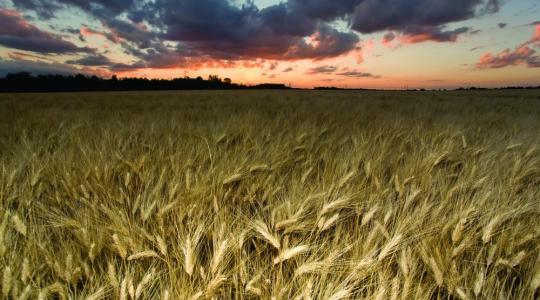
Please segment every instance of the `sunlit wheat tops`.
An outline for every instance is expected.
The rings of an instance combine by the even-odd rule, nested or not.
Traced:
[[[172,299],[334,299],[406,300],[411,299],[540,299],[540,103],[537,91],[508,91],[490,92],[302,92],[175,92],[1,95],[0,104],[0,299],[119,299],[123,300]]]

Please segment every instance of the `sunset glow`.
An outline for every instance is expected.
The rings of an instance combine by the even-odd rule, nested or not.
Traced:
[[[495,0],[394,0],[390,1],[364,0],[331,1],[323,0],[261,0],[255,1],[233,0],[96,0],[86,1],[64,0],[0,0],[0,77],[12,72],[26,71],[36,74],[94,74],[100,76],[167,78],[207,76],[211,74],[232,78],[234,82],[247,84],[282,83],[296,87],[332,86],[354,88],[400,89],[405,87],[426,88],[450,88],[464,86],[482,86],[487,87],[540,85],[540,0],[509,1]]]

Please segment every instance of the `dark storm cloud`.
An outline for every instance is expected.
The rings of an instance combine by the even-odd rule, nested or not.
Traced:
[[[363,0],[343,0],[339,1],[317,0],[289,0],[287,3],[289,9],[297,15],[304,15],[311,19],[314,19],[326,21],[331,21],[337,18],[343,18],[351,14],[358,5],[365,1]]]
[[[156,34],[147,30],[141,25],[138,26],[134,23],[122,20],[116,19],[104,20],[103,23],[104,27],[109,29],[110,33],[104,35],[110,40],[118,42],[118,38],[124,39],[131,42],[135,43],[139,48],[147,48],[151,46],[152,40],[156,38]]]
[[[285,3],[281,3],[276,5],[268,7],[260,11],[260,16],[261,22],[270,28],[274,34],[279,35],[306,36],[313,32],[313,31],[317,25],[317,20],[309,17],[304,14],[290,9],[289,5]]]
[[[308,58],[316,60],[322,59],[330,57],[335,57],[351,51],[353,49],[357,48],[357,45],[360,40],[356,34],[340,32],[333,28],[328,26],[320,26],[312,37],[312,43],[308,43],[303,39],[299,39],[297,43],[291,46],[288,51],[283,57],[287,59],[303,59]]]
[[[202,2],[189,1],[157,0],[155,5],[161,27],[166,29],[161,38],[179,42],[184,51],[197,55],[206,55],[212,58],[228,60],[260,58],[267,59],[320,59],[338,56],[354,50],[359,40],[356,34],[349,32],[342,32],[316,21],[294,12],[286,4],[280,4],[261,10],[252,4],[248,4],[238,7],[227,1],[217,0],[209,0]],[[304,40],[308,35],[316,42],[311,44]]]
[[[471,0],[394,0],[390,1],[370,0],[366,0],[356,7],[351,18],[351,24],[353,29],[363,33],[370,33],[387,30],[399,30],[413,26],[424,27],[422,28],[437,27],[448,23],[466,20],[474,17],[484,12],[494,12],[498,10],[498,1]]]
[[[68,7],[79,8],[100,22],[106,30],[102,35],[122,46],[124,52],[134,56],[139,60],[133,66],[168,67],[175,64],[182,65],[202,58],[220,61],[251,60],[255,59],[288,60],[310,59],[319,60],[340,56],[356,50],[360,41],[357,33],[394,32],[394,37],[404,38],[409,44],[428,41],[453,42],[463,33],[469,32],[469,28],[447,29],[447,24],[472,18],[498,10],[498,0],[345,0],[338,1],[318,0],[287,0],[260,10],[251,0],[240,6],[229,0],[55,0],[19,0],[15,5],[22,9],[33,10],[41,17],[51,17],[60,9]],[[337,20],[345,21],[351,30],[339,31],[329,24]],[[173,47],[164,47],[168,41],[173,42]]]
[[[55,13],[62,8],[71,7],[76,7],[86,12],[97,15],[108,16],[115,16],[130,9],[134,6],[136,0],[15,0],[13,2],[15,7],[19,9],[26,9],[35,11],[38,16],[45,19],[55,17]]]
[[[464,27],[453,30],[446,30],[446,24],[470,19],[485,13],[492,13],[499,10],[499,4],[497,0],[397,0],[390,1],[366,0],[356,7],[350,19],[351,28],[362,33],[371,33],[389,30],[401,33],[405,38],[405,42],[416,43],[428,41],[445,42],[455,42],[459,35],[471,31]],[[388,42],[393,39],[384,39]]]
[[[78,47],[72,43],[64,40],[58,36],[42,30],[30,23],[17,11],[8,9],[0,9],[0,45],[10,48],[35,52],[44,53],[71,53],[85,51],[92,51],[91,49]]]

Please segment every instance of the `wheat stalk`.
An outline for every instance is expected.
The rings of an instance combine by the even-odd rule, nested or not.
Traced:
[[[482,289],[484,285],[485,277],[485,271],[482,267],[482,269],[478,274],[477,278],[474,285],[474,294],[477,298],[478,297],[481,295]]]
[[[369,223],[369,222],[373,217],[378,210],[378,206],[376,205],[373,207],[362,217],[361,226],[364,226]]]
[[[168,253],[167,244],[163,238],[159,235],[156,235],[156,240],[158,247],[159,250],[161,254],[165,257],[166,257]]]
[[[293,258],[306,252],[310,249],[310,247],[306,245],[302,245],[286,249],[281,251],[279,255],[274,260],[274,265],[288,260]]]
[[[271,233],[270,232],[266,224],[259,220],[258,220],[254,222],[254,229],[269,243],[275,248],[279,250],[281,246],[281,244],[279,238]]]
[[[211,270],[212,274],[217,274],[218,270],[219,267],[223,260],[225,254],[228,247],[229,240],[225,238],[219,245],[219,247],[217,247],[211,262]]]
[[[121,281],[120,288],[119,299],[122,300],[127,300],[128,298],[128,279],[127,277],[123,277],[125,278]]]
[[[90,295],[86,297],[86,300],[95,300],[102,299],[105,293],[105,289],[106,288],[102,287],[101,288],[97,290],[97,291]]]
[[[221,287],[226,281],[227,279],[227,277],[223,275],[216,275],[208,284],[206,290],[206,294],[210,297],[214,295]]]
[[[240,182],[242,180],[243,176],[242,174],[235,174],[229,177],[224,180],[223,179],[222,185],[226,186],[229,185]]]
[[[126,259],[129,261],[147,258],[159,258],[159,255],[154,251],[150,250],[146,250],[146,251],[139,252],[131,255]]]
[[[319,223],[319,230],[322,232],[328,229],[334,225],[337,221],[339,218],[339,213],[336,213],[331,217],[326,220],[324,218],[320,220],[325,222]]]
[[[27,227],[17,214],[16,214],[11,217],[11,218],[14,228],[18,233],[24,236],[28,235],[27,234]]]
[[[349,298],[351,294],[351,289],[345,288],[343,288],[332,295],[327,299],[330,300],[337,300]]]
[[[142,294],[147,285],[148,285],[153,278],[155,273],[155,269],[151,269],[142,279],[137,286],[136,290],[135,291],[135,299],[139,299]]]
[[[400,243],[402,239],[402,236],[403,235],[399,234],[395,236],[389,241],[387,243],[381,250],[378,256],[377,261],[381,261],[387,256],[395,251],[396,246]]]
[[[10,266],[6,266],[4,269],[3,273],[2,288],[2,294],[4,299],[7,299],[12,286],[12,273],[11,268]]]
[[[28,284],[21,293],[18,298],[18,300],[24,300],[29,299],[32,292],[32,286],[29,284]]]
[[[123,243],[120,240],[117,234],[112,234],[113,244],[118,253],[118,255],[124,259],[127,257],[127,250]]]
[[[486,244],[491,241],[492,235],[493,237],[493,232],[498,225],[501,220],[501,216],[496,216],[490,221],[484,229],[483,235],[482,236],[482,240],[484,244]]]

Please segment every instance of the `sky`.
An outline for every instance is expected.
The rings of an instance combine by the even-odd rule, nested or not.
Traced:
[[[101,76],[167,78],[207,76],[215,74],[242,84],[281,83],[302,88],[329,86],[348,88],[378,88],[383,89],[523,86],[540,85],[540,0],[252,0],[0,0],[0,77],[12,72],[26,71],[36,74],[84,74]]]

